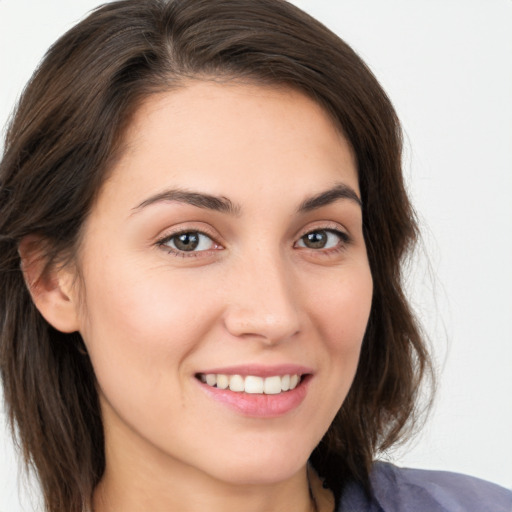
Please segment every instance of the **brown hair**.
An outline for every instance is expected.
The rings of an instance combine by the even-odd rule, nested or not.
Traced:
[[[417,325],[402,290],[401,264],[417,238],[415,219],[404,188],[401,167],[401,130],[393,107],[372,73],[350,47],[318,22],[283,0],[125,0],[103,5],[63,36],[48,52],[22,96],[7,133],[0,175],[0,370],[11,424],[20,442],[25,460],[36,468],[42,487],[48,512],[77,512],[89,506],[93,491],[102,476],[105,464],[102,425],[93,369],[78,333],[64,334],[51,327],[36,310],[24,282],[17,250],[21,239],[33,233],[46,242],[42,249],[48,266],[73,256],[82,226],[120,146],[123,131],[140,101],[153,93],[179,86],[189,79],[232,79],[294,88],[313,98],[329,112],[356,153],[363,206],[363,228],[374,285],[372,308],[356,377],[344,404],[310,460],[332,488],[339,490],[349,478],[367,484],[373,457],[401,439],[414,418],[420,381],[431,365]]]

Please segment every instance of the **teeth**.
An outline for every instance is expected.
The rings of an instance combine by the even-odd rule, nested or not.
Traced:
[[[212,387],[216,387],[220,389],[229,389],[235,392],[244,392],[250,394],[277,394],[295,389],[301,380],[301,376],[297,374],[290,375],[263,377],[249,375],[245,377],[238,375],[212,374],[200,374],[199,379],[204,383]]]
[[[229,389],[232,391],[239,392],[243,392],[244,390],[244,380],[242,376],[238,375],[234,375],[229,378]]]
[[[254,376],[246,376],[244,383],[244,392],[254,394],[259,394],[263,393],[264,389],[264,379],[260,377]]]
[[[269,377],[265,379],[264,384],[264,393],[267,394],[277,394],[281,393],[282,389],[281,388],[281,377],[277,376],[272,376],[274,377]]]
[[[221,389],[227,389],[229,385],[229,379],[227,375],[219,374],[213,377],[217,378],[216,379],[216,386]]]

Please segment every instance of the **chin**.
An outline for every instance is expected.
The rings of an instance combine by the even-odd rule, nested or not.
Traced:
[[[222,465],[216,464],[212,470],[218,479],[227,482],[238,485],[270,485],[290,479],[303,469],[307,463],[310,454],[309,450],[302,450],[292,447],[287,449],[252,445],[249,451],[245,450],[245,454],[239,454],[235,452],[230,452],[229,460],[225,460]]]
[[[286,481],[292,478],[304,468],[307,462],[307,457],[299,464],[288,464],[282,460],[262,465],[255,464],[254,461],[246,461],[232,468],[225,468],[218,477],[219,479],[232,484],[242,486],[254,486],[271,485]]]

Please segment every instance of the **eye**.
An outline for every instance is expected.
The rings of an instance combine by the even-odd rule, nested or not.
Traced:
[[[187,252],[196,252],[205,251],[217,248],[218,246],[209,236],[198,231],[188,231],[175,234],[164,239],[159,242],[159,245],[169,249],[174,252],[178,252],[182,253]]]
[[[311,249],[333,249],[337,247],[342,243],[348,242],[348,237],[346,234],[339,231],[328,229],[318,229],[310,232],[302,236],[297,242],[296,246]]]

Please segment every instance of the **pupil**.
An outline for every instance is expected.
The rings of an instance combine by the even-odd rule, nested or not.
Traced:
[[[323,248],[327,241],[327,235],[325,231],[319,231],[317,232],[313,232],[306,235],[305,239],[305,243],[307,247],[314,248]]]
[[[191,251],[198,247],[199,241],[199,237],[197,233],[184,233],[177,236],[174,242],[177,249],[184,251]]]

